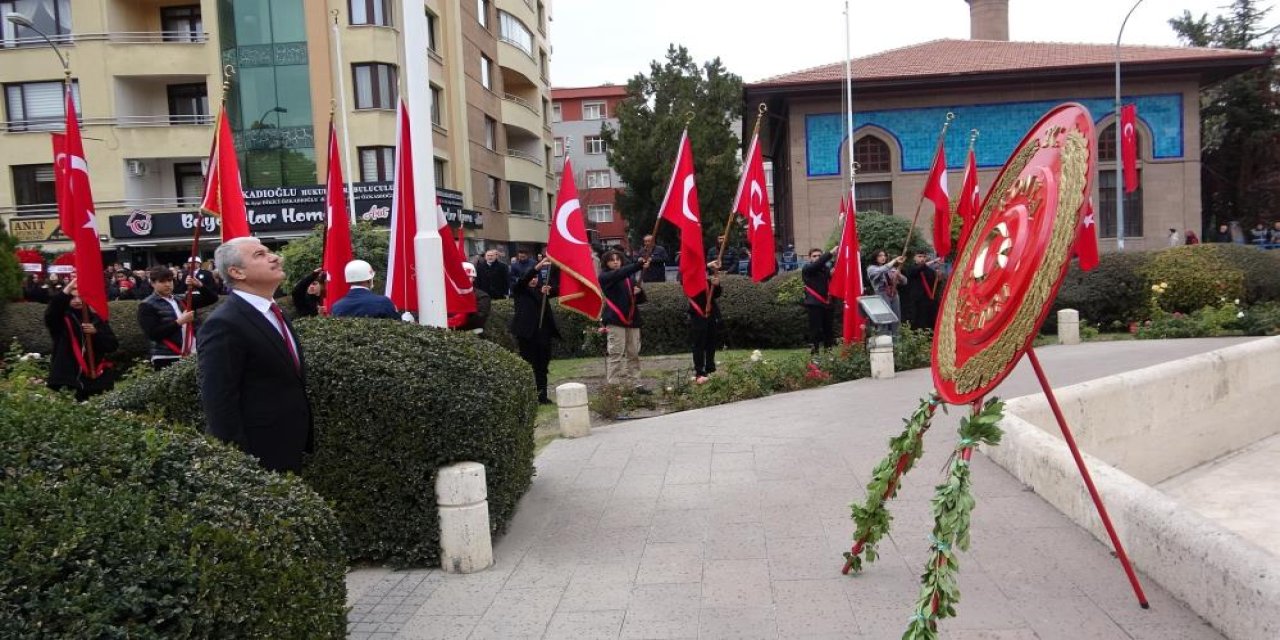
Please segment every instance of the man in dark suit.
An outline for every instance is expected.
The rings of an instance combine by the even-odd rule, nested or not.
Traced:
[[[346,281],[350,286],[349,292],[335,303],[330,312],[332,317],[355,317],[401,319],[401,314],[397,312],[394,304],[388,297],[374,293],[370,290],[374,277],[374,271],[370,264],[363,260],[352,260],[345,266],[344,273]]]
[[[477,273],[475,284],[476,289],[486,292],[491,299],[499,300],[508,297],[510,285],[510,270],[507,264],[498,259],[498,250],[490,249],[485,252],[483,260],[477,262],[475,266]]]
[[[303,453],[310,451],[312,440],[312,414],[306,393],[305,364],[300,341],[271,297],[285,277],[280,257],[272,253],[254,237],[242,237],[225,242],[215,253],[216,268],[233,292],[208,318],[198,335],[200,389],[207,433],[258,458],[263,467],[270,470],[301,472]]]
[[[509,328],[517,340],[520,356],[533,368],[539,404],[550,404],[548,393],[548,368],[552,352],[552,338],[559,339],[560,335],[548,299],[558,295],[549,281],[551,277],[542,278],[543,269],[551,265],[551,260],[545,258],[522,274],[512,291],[514,312]]]

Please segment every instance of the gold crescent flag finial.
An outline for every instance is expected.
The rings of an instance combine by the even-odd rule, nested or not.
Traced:
[[[223,67],[223,72],[224,76],[222,85],[225,100],[225,94],[229,91],[232,78],[235,74],[235,66],[228,64]]]
[[[686,129],[694,118],[694,112],[691,110],[687,110],[685,113],[685,118],[684,122]]]
[[[759,115],[764,115],[768,110],[767,106],[764,102],[760,102],[757,109]]]
[[[954,113],[950,111],[948,111],[945,117],[947,123],[948,123],[952,122],[955,118],[956,117]]]
[[[332,16],[335,24],[337,26],[340,13],[338,9],[333,9],[329,12]]]

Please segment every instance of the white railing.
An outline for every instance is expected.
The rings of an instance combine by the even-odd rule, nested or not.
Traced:
[[[505,93],[503,99],[525,108],[526,109],[536,116],[540,116],[539,110],[522,98],[509,93]]]
[[[212,125],[214,121],[214,116],[210,114],[202,114],[198,115],[153,115],[119,116],[104,124],[114,124],[120,127],[144,127],[190,125]]]
[[[530,162],[540,167],[544,165],[543,160],[534,155],[517,149],[512,149],[508,148],[506,152],[506,156],[516,158]]]
[[[73,45],[79,42],[108,42],[116,44],[203,44],[209,41],[208,32],[176,31],[101,32],[66,34],[51,36],[50,40],[59,45]],[[39,37],[0,39],[0,49],[15,49],[46,46],[45,41]]]
[[[186,125],[205,126],[214,124],[214,115],[172,115],[162,114],[156,115],[82,117],[78,119],[80,126],[115,126],[123,128],[162,127]],[[9,133],[37,133],[63,130],[65,121],[62,115],[48,117],[30,118],[23,120],[0,121],[0,127]]]
[[[95,210],[96,214],[119,214],[135,209],[141,209],[151,213],[157,213],[196,209],[200,203],[201,197],[180,198],[172,197],[156,197],[152,198],[138,198],[119,200],[95,200]],[[17,215],[24,216],[57,215],[56,203],[0,207],[0,215]]]

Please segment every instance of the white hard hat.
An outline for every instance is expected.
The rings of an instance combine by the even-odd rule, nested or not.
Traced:
[[[374,271],[371,265],[367,262],[363,260],[352,260],[345,265],[344,273],[346,284],[370,281],[374,279]]]
[[[472,263],[464,261],[462,264],[463,269],[467,276],[474,278],[477,277],[477,272],[476,268]]]

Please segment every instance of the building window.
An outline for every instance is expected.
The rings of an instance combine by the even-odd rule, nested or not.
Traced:
[[[548,61],[548,57],[545,50],[539,50],[539,65],[541,78],[545,80],[549,78]]]
[[[349,8],[350,24],[358,25],[392,26],[392,12],[388,0],[349,0]]]
[[[488,196],[488,204],[491,209],[500,210],[500,201],[501,179],[491,176],[487,176]]]
[[[489,90],[493,90],[492,83],[492,62],[487,56],[481,55],[480,58],[480,80],[483,87]]]
[[[554,138],[554,156],[559,157],[563,156],[564,152],[564,142],[563,138]]]
[[[201,7],[197,5],[183,6],[161,7],[161,26],[163,33],[163,40],[167,42],[197,42],[203,35],[203,26],[201,14]]]
[[[596,171],[586,171],[586,188],[590,189],[605,188],[609,188],[611,184],[610,170],[600,170]]]
[[[544,126],[549,127],[550,125],[550,104],[547,99],[543,98],[542,101],[542,117],[544,124]]]
[[[584,139],[584,143],[585,153],[588,155],[599,155],[605,153],[605,144],[601,136],[586,136]]]
[[[481,27],[488,29],[489,25],[490,1],[488,0],[477,0],[477,18]]]
[[[202,170],[202,165],[199,161],[192,163],[175,163],[173,166],[175,186],[175,191],[179,206],[197,206],[202,198],[204,189],[204,176]]]
[[[552,122],[557,123],[562,122],[562,108],[561,103],[557,102],[552,104],[552,117],[551,115]]]
[[[595,223],[610,223],[614,221],[613,208],[612,204],[601,204],[599,205],[589,205],[587,208],[587,221]]]
[[[428,44],[430,51],[438,53],[438,17],[429,10],[426,13],[428,24]]]
[[[509,182],[510,212],[516,215],[540,216],[542,212],[543,189],[531,185],[518,182]]]
[[[361,63],[352,65],[355,79],[355,109],[391,109],[395,107],[398,97],[397,69],[395,65],[380,63]]]
[[[499,36],[501,40],[518,48],[532,58],[533,54],[533,35],[519,19],[505,11],[499,10]]]
[[[497,124],[496,120],[488,116],[484,116],[485,148],[492,150],[497,150]]]
[[[391,146],[375,146],[371,147],[362,147],[358,149],[360,168],[361,182],[390,181],[394,179],[395,148]]]
[[[536,6],[538,25],[539,31],[545,33],[545,6],[543,2],[538,2]]]
[[[858,182],[855,186],[856,205],[859,212],[877,212],[891,215],[893,211],[892,200],[892,183],[887,181],[879,182]]]
[[[442,112],[443,92],[441,88],[432,84],[430,87],[431,105],[431,117],[433,125],[443,126]]]
[[[54,42],[68,42],[72,39],[68,37],[71,32],[71,19],[70,0],[2,0],[0,4],[0,16],[16,13],[23,15],[32,21],[34,29],[18,26],[0,17],[3,39],[0,46],[9,47],[21,45],[44,45],[43,40],[37,32],[41,32]]]
[[[5,84],[5,100],[8,131],[33,131],[62,129],[65,125],[64,100],[64,84],[59,81]],[[78,88],[78,82],[72,82],[73,101],[77,110],[77,118],[82,118],[82,110]]]
[[[1116,194],[1117,182],[1115,169],[1098,170],[1098,218],[1099,236],[1106,238],[1115,238],[1117,229],[1116,218]],[[1132,192],[1124,194],[1124,235],[1131,238],[1144,236],[1143,207],[1141,172],[1139,172],[1139,187]]]
[[[583,113],[582,120],[601,120],[605,118],[605,102],[587,102],[582,104]]]
[[[54,186],[53,164],[37,164],[35,165],[15,165],[11,167],[13,183],[14,201],[18,207],[36,207],[45,208],[44,205],[56,205],[56,194]]]
[[[204,83],[170,85],[166,87],[170,120],[170,124],[194,124],[206,121],[209,111],[207,88]]]
[[[437,188],[446,188],[446,162],[440,158],[433,158],[433,167],[435,180]]]
[[[878,137],[869,135],[855,141],[854,147],[854,159],[858,164],[857,173],[887,173],[891,172],[890,151],[889,145]]]
[[[1117,158],[1117,153],[1115,135],[1116,135],[1115,124],[1107,126],[1098,136],[1097,157],[1098,162],[1115,162]],[[1141,160],[1141,152],[1143,144],[1141,131],[1135,131],[1135,139],[1139,157]]]

